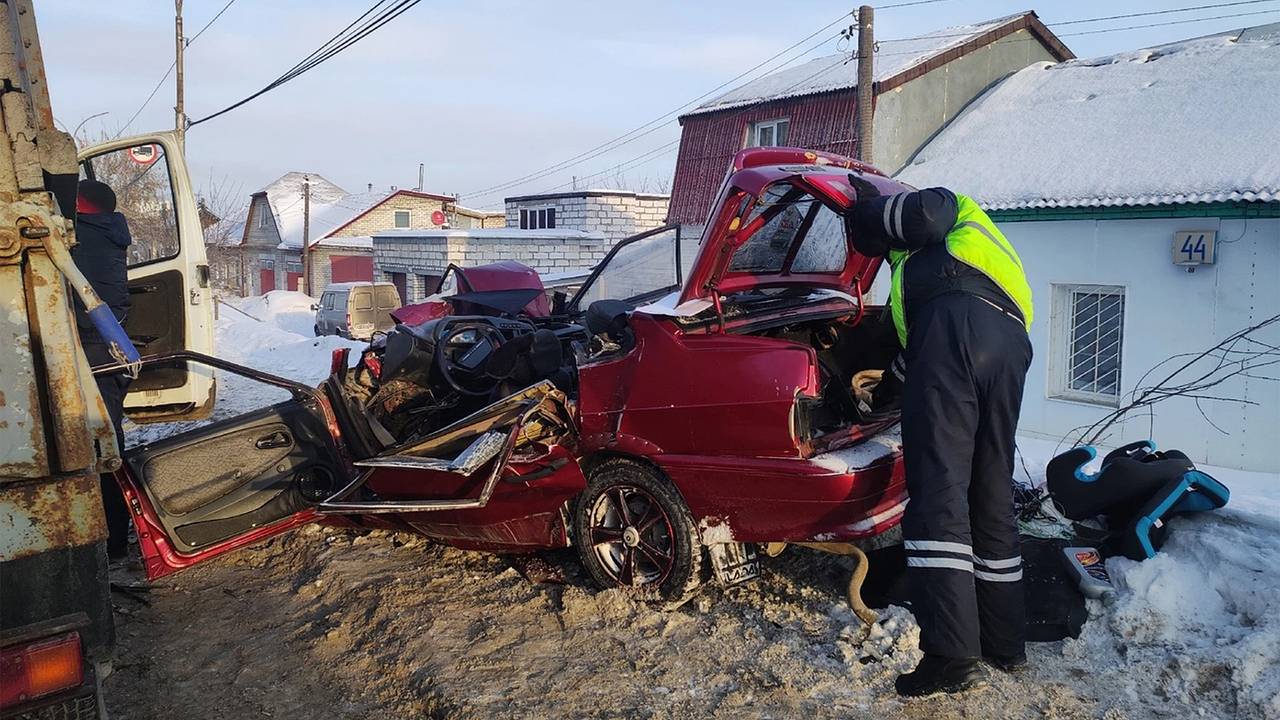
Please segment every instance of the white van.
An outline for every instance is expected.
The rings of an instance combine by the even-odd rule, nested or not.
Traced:
[[[353,339],[370,339],[374,332],[390,330],[396,324],[389,313],[401,307],[401,300],[395,286],[388,282],[347,282],[328,285],[324,290],[318,303],[312,306],[316,312],[314,330],[316,336],[334,334]]]
[[[118,139],[84,149],[79,153],[80,177],[104,182],[116,192],[119,211],[127,218],[133,241],[128,251],[128,279],[131,307],[123,326],[142,357],[185,351],[214,354],[214,310],[199,211],[179,142],[171,131]],[[215,382],[212,367],[177,360],[147,367],[131,384],[123,406],[127,415],[137,423],[201,418],[212,412],[215,399]]]

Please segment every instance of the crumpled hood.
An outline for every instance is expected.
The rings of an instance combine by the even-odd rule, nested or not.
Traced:
[[[131,243],[131,236],[125,216],[118,212],[107,213],[77,214],[76,222],[78,230],[94,232],[97,236],[108,240],[119,248],[127,248]]]

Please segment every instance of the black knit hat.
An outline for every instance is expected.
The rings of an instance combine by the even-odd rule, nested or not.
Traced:
[[[94,180],[86,179],[80,181],[78,187],[78,195],[97,211],[103,213],[115,212],[117,205],[117,199],[113,190],[107,184]]]

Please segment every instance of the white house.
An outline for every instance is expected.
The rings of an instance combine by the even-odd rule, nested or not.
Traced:
[[[1278,23],[1113,56],[1031,65],[984,93],[917,154],[897,178],[918,187],[945,185],[972,197],[987,209],[1020,253],[1035,294],[1034,361],[1026,386],[1019,432],[1054,439],[1076,437],[1074,431],[1132,400],[1135,390],[1154,384],[1196,354],[1280,311],[1280,30]],[[1106,442],[1111,445],[1152,436],[1161,446],[1181,449],[1196,461],[1251,470],[1280,472],[1280,364],[1237,375],[1201,393],[1205,398],[1176,397],[1154,405],[1152,413],[1132,413]],[[1215,377],[1230,374],[1230,364],[1267,350],[1262,344],[1239,342]],[[1214,369],[1217,360],[1202,360],[1177,376],[1184,381]],[[1280,322],[1255,335],[1256,340],[1280,348]]]

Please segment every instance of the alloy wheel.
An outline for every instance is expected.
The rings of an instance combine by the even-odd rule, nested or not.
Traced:
[[[610,487],[599,495],[592,505],[589,517],[589,528],[591,544],[602,568],[618,585],[629,586],[660,584],[669,576],[675,563],[675,545],[671,521],[657,499],[645,489],[631,485],[620,484]]]

